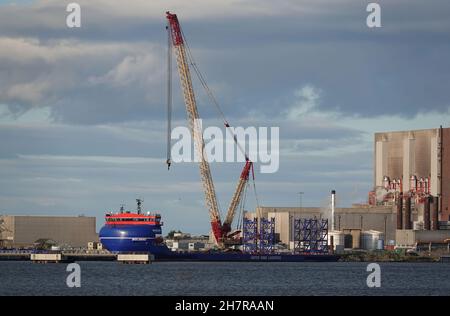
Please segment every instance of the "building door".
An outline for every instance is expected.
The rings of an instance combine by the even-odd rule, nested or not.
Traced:
[[[353,248],[353,236],[351,234],[348,234],[344,235],[344,248]]]

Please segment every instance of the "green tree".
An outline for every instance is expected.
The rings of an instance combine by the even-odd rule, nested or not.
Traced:
[[[36,240],[34,243],[36,249],[41,250],[47,250],[51,248],[51,246],[56,245],[56,242],[50,239],[44,238],[43,238]]]
[[[174,230],[171,230],[166,237],[166,238],[171,239],[175,238],[174,237],[174,234],[177,233],[182,233],[179,229],[178,231]]]

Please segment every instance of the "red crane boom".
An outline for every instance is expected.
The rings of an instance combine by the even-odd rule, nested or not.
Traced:
[[[199,116],[188,64],[188,58],[185,46],[183,34],[176,14],[166,13],[166,17],[168,21],[168,26],[172,47],[175,54],[186,108],[188,116],[188,121],[191,132],[194,138],[194,146],[200,159],[199,166],[206,203],[210,216],[212,231],[217,245],[223,247],[231,230],[231,225],[234,218],[235,212],[241,200],[245,186],[249,178],[249,173],[253,168],[253,163],[246,157],[246,163],[242,172],[228,210],[226,218],[223,224],[222,224],[214,186],[209,165],[204,148],[205,146],[201,128],[198,123]],[[229,124],[225,121],[225,127],[230,128]]]

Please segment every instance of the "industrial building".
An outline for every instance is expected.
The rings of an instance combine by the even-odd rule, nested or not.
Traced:
[[[191,237],[190,234],[175,233],[173,239],[166,239],[165,244],[173,251],[193,251],[209,249],[213,247],[214,243],[209,241],[209,236],[201,237]]]
[[[86,247],[89,242],[98,242],[98,236],[96,232],[96,218],[83,216],[72,217],[66,216],[30,216],[8,215],[0,215],[0,246],[16,248],[25,247],[32,247],[37,240],[47,239],[55,242],[59,245],[66,245],[74,247]]]
[[[423,196],[430,195],[439,198],[438,216],[440,221],[450,221],[450,215],[450,128],[441,128],[421,130],[375,133],[374,146],[374,191],[370,193],[369,201],[371,205],[383,203],[394,202],[396,193],[410,193],[414,195],[416,204],[423,204]]]
[[[374,207],[367,205],[357,205],[347,208],[335,208],[334,221],[333,226],[331,223],[331,209],[326,209],[318,207],[258,207],[255,212],[246,212],[245,216],[247,219],[260,218],[275,218],[275,240],[288,246],[289,250],[293,248],[294,238],[294,223],[296,219],[319,218],[328,219],[330,224],[329,229],[330,233],[335,231],[339,231],[343,233],[343,238],[347,240],[351,240],[350,244],[345,248],[360,248],[360,240],[362,235],[367,231],[376,231],[382,233],[386,241],[395,240],[396,228],[396,217],[395,208],[391,206],[378,206]]]
[[[436,244],[446,244],[450,243],[450,230],[439,230],[435,231],[429,230],[398,230],[396,236],[396,243],[397,245],[405,248],[414,247],[419,244],[427,244],[431,243]]]
[[[446,244],[450,237],[450,128],[435,128],[437,129],[375,133],[374,142],[374,184],[373,191],[369,192],[368,204],[356,204],[348,208],[334,207],[334,190],[331,197],[331,206],[327,209],[316,207],[259,207],[253,212],[244,214],[247,219],[259,218],[275,219],[275,241],[288,245],[290,249],[294,249],[295,239],[295,223],[297,219],[318,218],[329,219],[328,235],[340,244],[345,244],[345,248],[375,249],[374,241],[380,240],[388,246],[409,247],[426,242]]]
[[[369,205],[395,205],[397,217],[396,244],[400,247],[411,247],[426,243],[444,244],[449,242],[450,234],[449,226],[450,216],[449,206],[450,202],[450,128],[441,127],[433,129],[376,133],[374,141],[374,190],[369,193]]]

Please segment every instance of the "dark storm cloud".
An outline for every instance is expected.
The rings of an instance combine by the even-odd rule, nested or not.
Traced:
[[[447,18],[450,6],[447,1],[436,1],[425,6],[419,1],[381,1],[383,28],[371,30],[365,26],[366,2],[350,1],[337,2],[317,1],[283,1],[277,6],[262,2],[260,11],[250,3],[242,8],[231,8],[224,4],[209,6],[203,15],[177,3],[172,7],[181,6],[178,12],[196,59],[211,85],[220,87],[216,93],[229,116],[239,117],[252,109],[270,116],[289,105],[290,100],[283,100],[295,89],[306,84],[312,84],[323,91],[323,100],[319,106],[321,110],[337,109],[344,114],[358,114],[364,116],[380,115],[388,113],[410,117],[421,111],[428,110],[445,111],[449,105],[450,62],[447,57],[450,52],[450,24]],[[4,92],[0,94],[0,100],[17,110],[34,106],[52,106],[55,118],[62,121],[89,124],[134,120],[140,117],[163,117],[165,52],[164,4],[147,4],[141,1],[125,7],[113,1],[109,3],[98,1],[81,2],[84,22],[80,30],[65,28],[65,2],[48,1],[31,6],[0,7],[0,35],[9,38],[38,38],[41,42],[33,44],[42,50],[49,48],[62,53],[53,57],[61,61],[32,59],[27,61],[7,60],[8,52],[3,51],[0,58],[3,73],[9,73],[8,80],[2,82]],[[144,70],[143,75],[120,85],[110,79],[94,85],[91,78],[104,76],[129,59],[135,59],[135,66],[128,75],[140,68]],[[60,42],[75,39],[74,47],[100,47],[99,53],[86,56],[81,53],[75,56],[65,55]],[[101,49],[102,43],[117,45],[117,50]],[[201,114],[206,117],[216,114],[206,107]],[[175,89],[176,102],[181,103],[181,90]],[[152,44],[154,49],[147,48],[144,43]],[[146,55],[153,62],[144,63]],[[200,101],[202,92],[197,88]],[[218,14],[221,10],[230,14]]]

